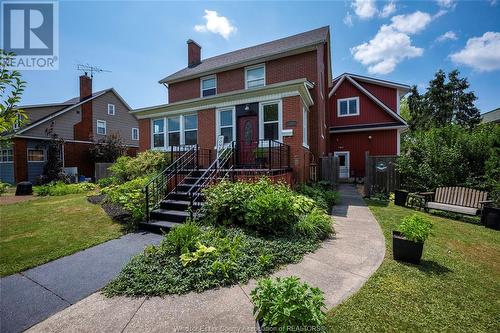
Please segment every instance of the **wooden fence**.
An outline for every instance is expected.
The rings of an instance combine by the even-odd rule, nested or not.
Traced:
[[[396,162],[397,156],[393,155],[381,156],[369,156],[368,152],[365,153],[365,177],[364,190],[366,197],[376,193],[383,193],[387,194],[394,191],[400,187],[400,176],[396,168]]]
[[[332,153],[327,156],[321,158],[320,171],[321,169],[321,180],[330,182],[331,185],[335,185],[338,183],[339,175],[339,161],[338,157],[334,156]]]

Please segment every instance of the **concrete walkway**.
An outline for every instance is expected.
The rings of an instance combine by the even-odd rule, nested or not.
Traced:
[[[112,240],[104,243],[20,273],[5,277],[0,279],[0,329],[2,333],[22,331],[94,293],[104,286],[119,273],[132,256],[142,251],[147,244],[158,244],[163,238],[159,235],[148,233],[135,233],[125,235],[118,239]]]
[[[203,332],[228,332],[245,331],[254,332],[253,306],[249,297],[251,291],[255,286],[255,280],[247,284],[207,291],[199,294],[191,293],[185,295],[147,298],[138,298],[116,297],[108,299],[96,293],[31,328],[28,332]],[[343,184],[340,188],[342,203],[334,207],[336,237],[323,243],[322,247],[312,254],[306,255],[300,263],[287,266],[273,275],[278,276],[296,275],[311,285],[321,288],[325,293],[326,303],[329,308],[336,305],[359,289],[368,278],[380,266],[385,253],[385,244],[382,232],[377,222],[353,186]]]

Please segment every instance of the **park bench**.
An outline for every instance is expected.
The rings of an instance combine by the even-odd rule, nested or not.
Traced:
[[[433,192],[428,192],[420,193],[425,199],[425,209],[431,209],[440,210],[453,212],[470,215],[477,215],[482,210],[483,206],[493,202],[488,200],[487,199],[489,193],[464,187],[439,187]]]

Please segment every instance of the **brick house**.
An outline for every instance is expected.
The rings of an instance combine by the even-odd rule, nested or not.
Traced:
[[[98,140],[112,133],[118,133],[128,148],[128,153],[134,155],[138,150],[140,133],[137,119],[130,113],[131,108],[113,88],[92,93],[92,79],[84,74],[80,78],[80,96],[60,103],[21,106],[28,118],[12,135],[11,146],[0,148],[0,181],[13,184],[27,180],[33,182],[41,175],[47,158],[46,147],[47,140],[46,129],[52,127],[54,132],[64,140],[62,152],[63,167],[68,168],[77,168],[77,173],[86,177],[94,177],[94,163],[90,158],[89,149],[93,144],[93,140]]]
[[[310,180],[312,163],[317,163],[319,158],[330,153],[338,155],[342,165],[342,176],[349,178],[353,169],[359,175],[363,174],[365,150],[375,154],[398,154],[399,134],[406,127],[406,123],[399,115],[399,99],[408,92],[409,86],[345,73],[332,81],[332,74],[329,26],[314,30],[205,59],[201,58],[201,46],[192,40],[187,41],[187,67],[160,80],[168,89],[168,104],[138,109],[131,112],[139,118],[140,136],[140,150],[154,149],[167,150],[177,146],[196,145],[204,149],[215,150],[217,137],[223,136],[225,145],[233,144],[237,147],[235,164],[239,167],[256,167],[260,148],[268,161],[274,158],[269,148],[275,141],[287,147],[287,164],[294,182],[304,182]]]

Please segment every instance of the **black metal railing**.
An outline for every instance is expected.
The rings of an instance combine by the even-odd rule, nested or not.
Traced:
[[[229,146],[228,146],[221,151],[212,163],[203,173],[198,179],[190,188],[187,193],[188,193],[190,202],[190,217],[193,218],[198,211],[198,209],[202,204],[201,196],[204,189],[213,184],[219,181],[227,178],[233,175],[232,171],[234,166],[234,142]]]
[[[211,156],[210,150],[202,149],[197,145],[191,146],[179,146],[171,147],[168,152],[171,157],[171,164],[155,176],[144,186],[143,191],[145,198],[145,219],[149,221],[150,212],[159,206],[160,202],[166,197],[170,190],[175,188],[181,180],[179,177],[188,175],[192,172],[210,164]]]
[[[234,164],[235,168],[249,168],[275,170],[281,170],[290,168],[290,147],[284,143],[274,140],[243,140],[241,141],[234,141],[232,145],[234,148]]]

